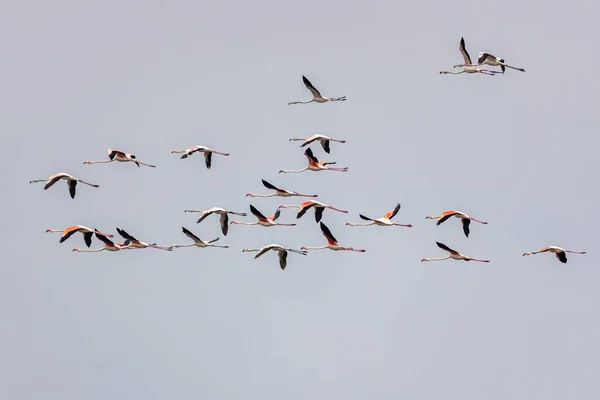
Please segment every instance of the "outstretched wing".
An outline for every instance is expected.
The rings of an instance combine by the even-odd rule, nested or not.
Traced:
[[[262,248],[260,250],[254,257],[255,259],[261,256],[273,248],[272,244],[267,246],[265,246]]]
[[[469,225],[470,227],[471,220],[469,219],[464,218],[462,219],[461,220],[462,224],[464,233],[465,233],[466,237],[468,237],[470,232]]]
[[[69,192],[72,199],[74,199],[76,194],[76,190],[77,182],[76,180],[69,180],[67,183],[69,188]]]
[[[53,176],[52,176],[44,186],[44,190],[46,190],[56,183],[58,181],[65,175],[61,174],[57,174]]]
[[[263,179],[262,178],[262,182],[265,187],[272,190],[280,191],[280,189]]]
[[[450,248],[444,244],[439,242],[436,242],[437,246],[442,249],[449,252],[454,254],[458,254],[458,252]]]
[[[86,245],[89,248],[91,246],[92,240],[93,232],[89,231],[83,233],[84,241]]]
[[[95,229],[95,234],[96,238],[103,242],[106,246],[114,246],[114,243],[109,239],[105,236],[101,234],[96,230]]]
[[[488,53],[484,52],[482,52],[478,59],[478,64],[482,64],[488,57],[495,58],[494,56]]]
[[[137,239],[123,230],[117,227],[116,229],[120,236],[121,236],[125,239],[132,241],[137,241]]]
[[[227,213],[223,213],[225,214],[221,214],[220,219],[220,223],[221,229],[225,237],[227,235],[229,227],[229,218]]]
[[[201,222],[207,217],[213,213],[213,211],[210,211],[206,212],[202,213],[202,214],[197,221],[197,223],[199,223]]]
[[[328,140],[323,140],[322,139],[321,144],[324,150],[327,154],[330,154],[330,141]]]
[[[316,207],[315,210],[315,219],[317,223],[321,221],[323,215],[324,209],[323,207]]]
[[[366,216],[362,214],[359,214],[359,217],[364,220],[371,221],[373,221],[373,219]]]
[[[315,203],[313,202],[309,202],[305,203],[302,203],[301,206],[300,210],[297,215],[296,218],[298,219],[302,217],[311,207],[315,206]]]
[[[449,212],[449,213],[445,215],[441,218],[440,218],[436,224],[437,225],[439,225],[447,220],[451,217],[455,215],[457,213],[455,212]]]
[[[322,97],[320,93],[305,76],[303,76],[302,75],[303,81],[307,89],[312,93],[314,97]]]
[[[279,208],[278,208],[272,217],[271,216],[271,221],[274,221],[278,219],[280,215],[281,212]]]
[[[81,230],[82,228],[78,226],[72,226],[67,228],[66,228],[64,232],[59,241],[59,243],[63,243],[65,241],[75,233]]]
[[[320,222],[321,231],[326,238],[328,240],[329,244],[333,245],[337,244],[337,240],[336,239],[333,235],[328,227],[322,222]]]
[[[202,240],[199,238],[194,234],[186,228],[184,227],[182,227],[182,232],[191,239],[195,242],[198,241],[200,242]]]
[[[279,263],[282,270],[286,270],[285,269],[287,265],[287,260],[288,252],[285,250],[280,250],[278,253],[279,259]]]
[[[392,211],[387,212],[384,216],[384,218],[391,219],[395,217],[399,211],[401,207],[401,205],[399,202]]]
[[[566,254],[565,252],[559,252],[555,253],[556,257],[563,263],[567,263],[567,259]]]
[[[209,169],[211,168],[212,160],[212,152],[204,152],[205,162],[207,169]]]
[[[465,42],[463,37],[461,37],[461,41],[460,44],[459,49],[463,56],[465,64],[470,65],[472,64],[471,59],[467,51],[465,46]]]
[[[302,143],[300,147],[304,147],[304,146],[308,145],[321,137],[321,135],[317,134],[315,134],[310,137],[306,138],[304,142]]]
[[[257,209],[252,205],[250,205],[250,209],[252,214],[260,220],[267,221],[268,219]]]
[[[314,155],[310,147],[306,149],[304,153],[307,158],[311,161],[315,163],[317,163],[319,162],[317,158]]]

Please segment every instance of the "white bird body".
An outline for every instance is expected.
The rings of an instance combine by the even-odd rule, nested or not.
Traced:
[[[130,240],[126,240],[122,243],[115,244],[109,239],[101,233],[95,229],[95,236],[104,243],[104,247],[90,250],[86,249],[74,248],[73,251],[76,252],[92,252],[109,251],[113,252],[123,250],[128,248],[131,244]]]
[[[390,220],[395,217],[399,211],[401,206],[398,202],[394,209],[387,212],[383,217],[375,219],[366,216],[362,214],[359,214],[360,218],[364,220],[370,221],[371,222],[361,224],[348,222],[347,221],[346,225],[351,226],[366,226],[375,225],[387,227],[394,226],[412,227],[412,224],[403,224],[395,223]]]
[[[307,138],[290,138],[289,141],[304,141],[299,147],[304,147],[318,140],[326,153],[330,154],[330,142],[346,143],[346,140],[333,139],[327,136],[320,134],[315,134]]]
[[[332,234],[328,227],[322,222],[320,222],[320,226],[322,233],[325,237],[328,243],[326,245],[318,247],[314,247],[302,246],[300,250],[314,250],[329,249],[335,251],[345,251],[364,252],[367,250],[363,249],[355,249],[351,247],[346,247],[339,245],[338,241]]]
[[[264,197],[262,198],[271,197],[276,197],[274,196],[283,197],[319,197],[315,194],[301,194],[297,192],[284,189],[275,186],[263,179],[262,178],[262,182],[265,187],[275,191],[269,194],[265,194],[247,193],[246,196],[249,197]]]
[[[198,210],[188,209],[183,212],[200,213],[201,215],[197,221],[198,224],[203,221],[207,217],[212,214],[216,214],[220,215],[220,224],[222,232],[226,237],[229,227],[229,219],[228,214],[236,215],[241,216],[246,216],[248,213],[241,213],[235,212],[218,207],[214,207],[206,210]]]
[[[92,242],[92,236],[96,230],[90,228],[85,226],[79,225],[73,225],[61,230],[51,229],[47,229],[45,233],[63,233],[58,243],[62,243],[72,236],[74,233],[81,232],[84,238],[84,240],[88,248],[89,248]],[[99,233],[104,236],[110,238],[114,237],[114,235],[100,232]]]
[[[566,253],[579,254],[586,254],[586,251],[579,251],[567,250],[563,248],[557,246],[551,245],[552,246],[547,246],[537,251],[532,251],[523,253],[523,256],[527,256],[547,252],[551,252],[555,254],[558,260],[563,263],[567,263]]]
[[[444,244],[436,241],[437,246],[442,249],[450,253],[446,257],[434,258],[424,258],[420,261],[422,262],[435,261],[439,261],[449,259],[468,261],[482,262],[486,263],[491,262],[488,260],[478,259],[464,255],[450,248]]]
[[[279,173],[301,173],[308,170],[311,171],[328,171],[347,172],[349,167],[343,167],[339,168],[333,167],[329,167],[328,165],[336,164],[336,162],[327,162],[319,161],[314,155],[311,149],[307,148],[304,153],[308,160],[308,165],[304,168],[300,170],[280,170]]]
[[[480,52],[478,58],[478,65],[486,64],[492,66],[500,66],[503,74],[506,67],[520,71],[525,73],[525,69],[512,66],[506,64],[504,59],[498,57],[486,52]]]
[[[108,149],[108,153],[109,159],[107,160],[97,160],[99,161],[87,160],[82,163],[85,164],[109,163],[114,162],[131,162],[135,163],[139,168],[141,164],[150,167],[155,168],[155,165],[148,164],[138,160],[134,154],[122,152],[123,151],[112,149]]]
[[[184,227],[181,228],[184,234],[194,241],[193,243],[184,245],[173,245],[169,247],[173,248],[192,247],[198,247],[203,248],[210,247],[227,248],[230,246],[222,246],[212,244],[220,239],[218,237],[214,239],[206,241],[201,239],[190,231]]]
[[[292,252],[303,255],[307,255],[307,251],[291,249],[277,244],[270,244],[258,249],[243,249],[242,252],[258,252],[254,258],[256,259],[270,250],[276,251],[278,253],[280,268],[285,271],[287,264],[287,258],[288,252]]]
[[[277,209],[274,215],[267,217],[252,205],[250,205],[250,209],[252,214],[257,218],[257,222],[246,222],[234,220],[230,224],[251,225],[258,225],[266,227],[283,226],[296,226],[295,223],[288,224],[275,222],[275,220],[279,218],[280,214],[280,208]]]
[[[179,158],[184,159],[196,152],[204,153],[205,161],[206,169],[210,169],[212,164],[212,153],[217,154],[229,157],[230,153],[219,152],[205,146],[200,145],[196,145],[191,147],[184,150],[173,150],[172,153],[185,153]]]

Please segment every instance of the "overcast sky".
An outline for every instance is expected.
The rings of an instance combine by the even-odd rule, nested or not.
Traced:
[[[494,5],[475,1],[422,3],[325,1],[267,2],[29,1],[5,0],[0,10],[1,88],[4,187],[0,303],[0,397],[7,399],[366,399],[467,400],[596,399],[600,333],[597,249],[599,92],[597,39],[600,33],[595,2],[543,3],[508,0]],[[196,225],[197,216],[183,211],[218,206],[249,213],[249,203],[270,216],[280,204],[299,204],[303,199],[249,199],[246,192],[268,193],[260,179],[292,190],[318,193],[320,201],[351,211],[346,215],[326,210],[323,219],[342,245],[367,249],[366,253],[322,251],[289,256],[287,270],[280,271],[274,252],[255,260],[241,249],[278,243],[296,248],[326,244],[311,211],[298,221],[292,208],[283,210],[279,222],[298,222],[296,227],[231,226],[228,237],[222,235],[215,215]],[[44,234],[46,228],[61,229],[75,223],[115,233],[118,226],[144,241],[165,245],[190,243],[180,229],[183,225],[205,239],[217,238],[230,249],[185,248],[170,252],[149,249],[111,253],[73,253],[73,247],[85,247],[80,234],[59,245],[59,234]],[[330,156],[313,144],[315,156],[349,167],[349,171],[278,175],[280,169],[300,169],[307,163],[294,137],[306,137],[317,132],[348,141],[333,144]],[[504,76],[438,75],[463,60],[457,46],[462,35],[473,60],[485,50],[528,72],[508,70]],[[82,186],[72,201],[63,181],[46,191],[27,182],[62,171],[100,185],[98,189]],[[377,218],[401,202],[397,222],[414,224],[414,228],[347,227],[345,221],[359,222],[358,212]],[[472,224],[468,239],[455,218],[439,226],[424,217],[457,208],[490,224]],[[347,96],[347,102],[287,106],[288,101],[310,99],[301,78],[304,73],[325,96]],[[106,160],[108,148],[120,149],[158,167],[153,169],[122,163],[83,165],[84,159]],[[198,153],[183,161],[170,151],[201,144],[232,155],[215,157],[209,171]],[[487,264],[452,261],[420,263],[421,258],[445,256],[436,239],[467,255],[492,260]],[[551,253],[522,258],[523,252],[551,245],[589,252],[562,265]]]

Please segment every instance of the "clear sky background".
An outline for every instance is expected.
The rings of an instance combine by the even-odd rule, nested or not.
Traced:
[[[590,1],[543,3],[508,0],[494,5],[475,1],[418,3],[325,1],[274,2],[111,1],[2,1],[0,17],[2,170],[4,174],[0,320],[0,397],[7,399],[406,399],[596,399],[600,394],[597,383],[600,332],[597,249],[598,161],[598,38],[600,34],[597,5]],[[321,201],[351,211],[347,215],[326,211],[323,219],[343,245],[367,249],[366,254],[325,251],[289,256],[287,270],[280,271],[275,253],[256,259],[240,250],[275,242],[294,247],[326,244],[311,211],[298,222],[293,209],[282,210],[280,222],[297,222],[298,226],[273,228],[233,226],[225,239],[214,215],[200,224],[184,209],[219,206],[248,213],[250,203],[269,216],[281,203],[298,204],[302,199],[251,199],[243,196],[249,191],[266,193],[260,178],[293,190],[318,193]],[[46,228],[62,229],[76,223],[114,232],[117,225],[142,240],[165,245],[190,242],[180,231],[183,225],[207,240],[219,236],[231,249],[142,250],[88,254],[71,252],[84,245],[80,234],[59,245],[59,234],[44,234]],[[312,145],[316,156],[350,168],[348,173],[324,172],[279,176],[279,169],[298,169],[307,165],[298,142],[288,142],[289,137],[306,137],[317,132],[348,141],[332,145],[331,156]],[[462,60],[458,47],[462,35],[474,61],[479,51],[489,51],[528,72],[508,71],[504,76],[438,75]],[[82,185],[73,201],[63,181],[46,191],[27,182],[62,171],[101,185],[97,190]],[[377,218],[400,202],[398,222],[414,224],[414,228],[347,228],[360,212]],[[457,208],[490,224],[472,224],[471,237],[465,238],[455,218],[438,227],[424,216]],[[130,152],[158,168],[138,168],[131,164],[82,165],[85,159],[105,159],[107,147]],[[232,154],[214,157],[211,171],[205,168],[200,154],[183,161],[169,152],[199,144]],[[551,253],[523,258],[521,253],[551,244],[590,252],[561,265]],[[304,73],[325,96],[347,96],[347,102],[288,106],[288,101],[310,99],[301,78]],[[488,264],[453,261],[420,264],[421,258],[445,256],[436,239],[470,256],[493,260]]]

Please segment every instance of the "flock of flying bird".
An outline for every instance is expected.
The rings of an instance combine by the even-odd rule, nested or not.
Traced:
[[[325,245],[316,247],[303,246],[298,250],[277,244],[270,244],[258,249],[243,249],[242,252],[256,252],[255,259],[271,250],[278,253],[280,269],[285,270],[289,252],[307,256],[309,250],[328,249],[338,251],[366,252],[366,250],[342,246],[322,220],[323,214],[326,209],[342,213],[349,212],[315,200],[309,200],[297,205],[281,204],[274,214],[268,217],[251,204],[250,211],[256,220],[252,222],[233,220],[229,221],[229,215],[248,216],[246,212],[236,212],[218,207],[202,210],[188,209],[184,212],[201,214],[196,223],[201,222],[212,214],[219,215],[219,222],[222,233],[226,237],[231,224],[244,225],[258,225],[266,227],[283,226],[295,227],[296,223],[284,223],[276,222],[283,208],[298,208],[296,218],[300,219],[310,209],[314,209],[314,216],[327,242]],[[114,243],[111,239],[114,235],[81,225],[74,225],[61,230],[47,229],[46,232],[61,233],[60,244],[79,231],[82,235],[86,246],[90,247],[94,236],[105,245],[99,249],[87,249],[73,248],[74,252],[116,251],[133,249],[152,248],[168,251],[183,247],[211,247],[228,248],[228,246],[213,244],[220,239],[203,240],[183,226],[182,231],[193,243],[165,247],[140,241],[121,228],[116,228],[119,235],[125,240],[121,243]],[[508,65],[503,59],[486,52],[479,52],[478,64],[473,64],[465,46],[464,38],[461,38],[459,48],[464,60],[464,64],[456,64],[454,68],[463,67],[461,72],[440,71],[440,74],[480,73],[486,75],[504,74],[506,68],[525,72],[524,69]],[[303,152],[307,159],[307,166],[298,170],[280,170],[279,173],[301,173],[307,171],[324,171],[347,172],[349,167],[333,167],[335,161],[328,162],[320,161],[308,146]],[[386,227],[397,226],[411,228],[412,224],[401,224],[392,221],[402,207],[399,203],[380,218],[372,218],[359,213],[359,216],[365,223],[346,222],[346,226],[369,226],[374,225]],[[62,172],[45,179],[33,180],[29,183],[45,182],[44,191],[60,180],[66,180],[71,198],[75,199],[77,183],[81,183],[96,188],[100,185],[90,183],[66,173]],[[460,219],[465,236],[469,238],[471,221],[483,224],[488,223],[456,210],[447,210],[436,216],[427,216],[426,219],[435,219],[439,225],[453,217]],[[185,159],[196,153],[203,153],[207,170],[211,168],[213,154],[229,157],[229,153],[219,152],[205,146],[197,145],[184,150],[172,150],[173,154],[182,154],[180,158]],[[262,184],[272,192],[266,194],[248,193],[246,197],[296,197],[317,198],[317,194],[303,194],[278,187],[263,179]],[[86,160],[84,164],[120,162],[128,162],[155,168],[155,166],[138,160],[135,155],[108,148],[108,159],[97,161]],[[332,142],[345,143],[345,140],[334,139],[320,134],[316,134],[306,138],[292,138],[288,141],[302,141],[301,148],[319,142],[325,153],[330,154]],[[304,101],[292,101],[287,104],[324,103],[338,101],[346,101],[346,96],[331,98],[323,96],[304,75],[303,78],[304,85],[312,94],[312,99]],[[440,242],[436,242],[437,246],[448,253],[445,257],[431,258],[423,258],[421,262],[444,260],[449,259],[480,262],[490,261],[464,255]],[[548,246],[536,251],[524,252],[523,256],[547,252],[554,253],[560,262],[567,263],[566,253],[583,254],[587,252],[569,250],[554,246]],[[482,69],[483,64],[500,67],[501,71]]]

